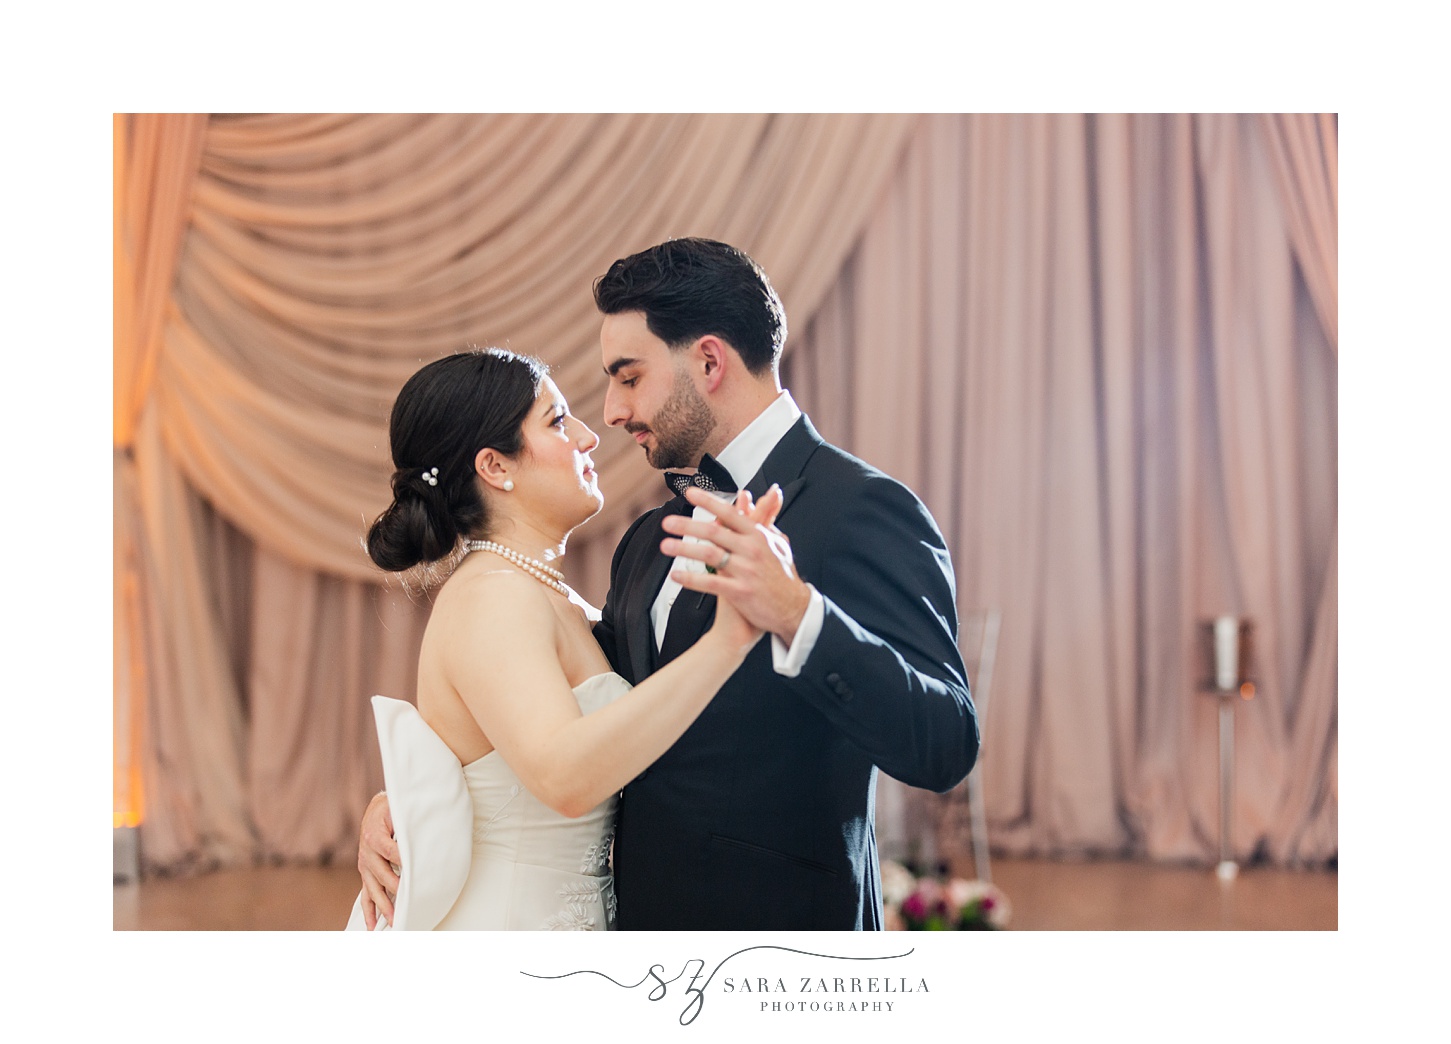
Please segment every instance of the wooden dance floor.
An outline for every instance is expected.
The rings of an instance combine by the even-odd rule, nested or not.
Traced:
[[[1235,881],[1222,885],[1210,868],[1189,868],[1137,862],[1017,860],[993,859],[992,878],[1011,901],[1011,930],[1334,930],[1338,929],[1338,880],[1335,872],[1245,868]],[[114,930],[334,930],[343,928],[360,883],[354,868],[285,866],[219,872],[188,878],[148,880],[114,886]]]

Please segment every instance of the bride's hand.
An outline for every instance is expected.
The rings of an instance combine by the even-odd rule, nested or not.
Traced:
[[[753,625],[725,598],[718,598],[713,622],[706,634],[719,636],[729,648],[749,650],[764,634],[763,630]]]
[[[668,516],[661,526],[676,537],[694,536],[705,543],[688,543],[680,539],[668,539],[661,544],[665,553],[702,561],[712,572],[704,573],[677,571],[671,575],[685,588],[718,595],[717,620],[724,618],[726,626],[735,626],[738,618],[758,631],[775,633],[789,644],[809,604],[812,590],[796,574],[789,540],[774,524],[784,502],[781,488],[775,485],[755,504],[748,492],[742,491],[731,504],[691,487],[685,495],[692,505],[705,508],[717,517],[712,522],[698,522],[686,516]]]
[[[760,628],[753,625],[727,597],[718,597],[715,617],[711,630],[716,631],[734,646],[747,647],[754,645],[765,632]],[[779,509],[779,489],[773,486],[760,503],[755,505],[749,491],[743,490],[738,493],[733,503],[734,508],[757,525],[772,526]],[[716,567],[707,565],[708,573],[720,575]]]
[[[391,924],[394,916],[393,902],[399,885],[399,878],[392,868],[402,862],[398,846],[394,838],[390,807],[385,793],[379,793],[369,802],[361,825],[358,858],[358,867],[363,885],[364,900],[362,905],[367,929],[372,932],[380,915]]]

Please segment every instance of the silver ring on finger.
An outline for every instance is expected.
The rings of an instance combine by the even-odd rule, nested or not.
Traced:
[[[724,570],[729,562],[731,555],[730,551],[724,551],[721,559],[717,566],[715,567],[717,572]]]

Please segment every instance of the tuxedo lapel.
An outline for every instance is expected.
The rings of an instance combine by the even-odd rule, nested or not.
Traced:
[[[690,505],[682,498],[677,498],[660,507],[655,519],[641,527],[640,539],[648,545],[642,549],[642,564],[634,573],[626,616],[631,667],[634,673],[633,680],[637,683],[655,671],[657,661],[654,630],[651,615],[653,604],[675,559],[660,552],[659,545],[665,534],[659,525],[667,515],[689,513]]]
[[[805,485],[803,473],[810,456],[824,443],[804,413],[787,432],[767,457],[761,468],[746,486],[756,501],[767,492],[771,484],[776,483],[782,486],[783,504],[777,519],[787,511],[795,497]]]
[[[768,490],[772,483],[782,483],[783,506],[777,518],[784,514],[791,501],[806,483],[801,474],[807,460],[821,441],[804,414],[786,433],[767,457],[761,468],[746,487],[757,498]],[[694,644],[705,632],[714,620],[716,597],[683,589],[678,597],[670,615],[658,662],[662,665]]]
[[[633,572],[628,604],[624,610],[633,680],[637,683],[654,672],[658,663],[651,613],[654,602],[675,560],[659,551],[659,542],[666,536],[659,524],[667,514],[689,514],[692,509],[682,497],[661,506],[655,519],[642,525],[636,539],[648,543],[640,551],[640,563]],[[783,505],[778,520],[807,482],[802,473],[811,455],[824,443],[804,413],[772,450],[759,470],[746,487],[757,500],[774,482],[782,485]],[[714,596],[702,596],[687,590],[679,596],[690,599],[694,611],[680,634],[670,634],[671,640],[684,639],[684,648],[695,642],[713,620]],[[672,614],[671,629],[677,626]]]

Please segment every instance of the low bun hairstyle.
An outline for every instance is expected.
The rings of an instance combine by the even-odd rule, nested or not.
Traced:
[[[501,349],[472,349],[431,362],[412,375],[397,395],[390,417],[388,438],[395,470],[391,480],[393,502],[372,524],[366,538],[366,550],[373,562],[388,572],[401,572],[450,557],[462,538],[487,532],[486,508],[475,478],[475,457],[486,446],[514,458],[523,448],[522,428],[549,370],[540,360]]]

